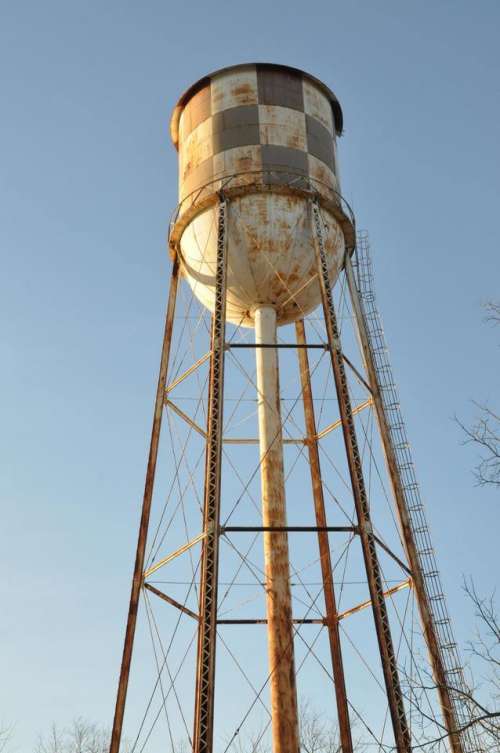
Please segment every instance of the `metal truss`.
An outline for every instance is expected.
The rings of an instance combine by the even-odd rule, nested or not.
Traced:
[[[432,589],[436,584],[435,566],[430,572],[426,524],[416,525],[395,437],[400,428],[393,426],[380,373],[379,355],[375,352],[362,291],[358,287],[349,254],[345,262],[345,271],[365,364],[362,374],[342,351],[337,315],[330,282],[322,213],[313,186],[289,186],[307,196],[317,263],[314,281],[319,281],[327,342],[308,343],[303,319],[295,323],[296,342],[226,342],[227,226],[231,195],[218,193],[215,283],[210,350],[180,373],[183,357],[179,361],[178,372],[166,382],[179,277],[179,262],[174,259],[137,549],[113,727],[110,753],[119,753],[136,622],[141,588],[177,610],[179,618],[187,616],[198,635],[193,739],[187,734],[193,753],[214,753],[214,718],[217,629],[219,625],[268,625],[268,618],[226,618],[218,605],[220,539],[232,546],[230,534],[263,534],[314,533],[317,537],[324,610],[312,604],[305,613],[289,617],[294,634],[307,644],[296,626],[317,625],[328,633],[333,683],[342,753],[353,753],[352,720],[355,709],[347,695],[341,643],[340,622],[364,610],[372,609],[385,686],[379,684],[387,698],[397,753],[411,753],[411,740],[386,602],[403,589],[413,589],[420,610],[424,638],[428,648],[452,753],[476,753],[470,739],[457,733],[466,713],[458,708],[456,696],[447,689],[457,669],[441,634],[450,629],[447,613],[441,630],[438,610],[442,604]],[[226,445],[259,445],[259,438],[226,436],[223,422],[225,354],[239,348],[295,349],[298,360],[305,431],[294,422],[293,435],[282,439],[283,445],[295,445],[310,469],[315,525],[231,525],[220,520],[222,459]],[[145,565],[145,552],[163,411],[172,411],[185,425],[182,431],[204,442],[197,461],[201,470],[205,461],[203,502],[196,492],[203,517],[201,534],[186,533],[186,542],[169,554],[157,559],[165,533]],[[377,417],[407,556],[404,563],[373,530],[354,417],[371,408]],[[349,525],[328,525],[324,495],[330,491],[322,476],[320,460],[321,440],[339,428],[342,432],[355,510],[355,519],[345,513]],[[359,537],[370,598],[338,611],[329,533],[351,534],[348,544]],[[186,552],[190,558],[194,545],[201,544],[199,605],[190,607],[156,587],[163,582],[145,580]],[[319,431],[316,422],[308,349],[320,350],[329,353],[340,417]],[[206,424],[182,409],[175,400],[175,388],[193,374],[209,360],[208,413]],[[406,580],[384,582],[378,556],[382,549],[405,573]],[[347,380],[349,370],[363,388],[364,399],[353,406]],[[258,701],[262,691],[252,687]],[[193,583],[199,577],[193,565]],[[162,688],[163,708],[167,699]],[[201,530],[197,519],[194,532]],[[246,373],[249,384],[256,385]],[[272,668],[263,689],[272,676]],[[158,665],[159,682],[162,668]]]
[[[202,552],[201,575],[200,614],[194,724],[193,753],[212,753],[215,677],[215,663],[216,645],[220,507],[224,375],[227,250],[226,226],[227,222],[227,202],[221,194],[218,207],[217,252],[215,283],[215,299],[212,325],[209,394],[209,406],[207,436],[204,511],[204,538]]]
[[[324,241],[324,224],[319,203],[312,200],[311,205],[313,230],[317,256],[325,322],[330,348],[331,361],[338,398],[346,451],[366,570],[384,677],[396,746],[398,753],[411,753],[410,736],[386,605],[382,580],[364,480],[361,459],[358,446],[349,392],[342,354],[340,339],[332,293]]]

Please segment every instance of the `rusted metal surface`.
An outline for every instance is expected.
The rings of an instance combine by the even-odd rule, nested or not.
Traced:
[[[212,353],[208,352],[193,364],[184,372],[180,375],[167,386],[165,391],[167,395],[172,390],[177,386],[195,371],[210,358],[211,354]]]
[[[460,728],[456,721],[446,678],[444,663],[439,648],[439,644],[425,587],[424,580],[412,527],[406,504],[404,492],[393,445],[391,439],[376,370],[372,355],[366,326],[350,258],[346,258],[345,270],[366,370],[371,388],[386,464],[389,475],[401,533],[412,576],[421,622],[440,701],[441,709],[446,728],[450,735],[450,743],[453,753],[463,753],[463,746],[460,737],[455,731]]]
[[[337,421],[333,422],[327,426],[320,432],[316,435],[316,439],[320,439],[323,438],[333,431],[342,426],[342,422],[339,418]],[[356,415],[365,409],[371,406],[372,402],[371,398],[370,398],[355,406],[352,410],[353,415]]]
[[[371,600],[367,600],[353,607],[338,614],[337,620],[341,620],[373,605]],[[388,598],[400,591],[412,587],[412,583],[411,578],[390,588],[383,592],[384,597]]]
[[[175,607],[180,611],[184,613],[199,622],[199,616],[194,612],[188,608],[171,597],[165,594],[161,591],[149,583],[145,583],[143,587],[166,602]]]
[[[205,536],[202,549],[200,596],[200,620],[198,636],[198,649],[194,720],[193,753],[213,753],[213,741],[217,610],[221,474],[225,338],[227,254],[227,203],[222,195],[219,200],[217,230],[217,249],[215,279],[215,305],[212,320],[210,371],[209,383],[203,526]]]
[[[336,612],[334,616],[336,623],[352,615],[364,610],[372,605],[372,601],[369,599],[351,608],[340,613]],[[268,624],[267,619],[224,619],[218,620],[218,624],[230,625],[251,624]],[[410,578],[384,591],[384,597],[389,598],[399,592],[408,588],[412,588],[412,581]],[[293,624],[321,624],[329,626],[330,617],[325,618],[307,619],[292,619]],[[348,727],[350,738],[350,726],[349,729]],[[349,722],[348,716],[346,721]],[[341,745],[343,746],[342,740]]]
[[[165,557],[154,563],[144,572],[144,579],[148,577],[179,556],[187,551],[194,546],[202,541],[207,535],[205,531],[198,535],[178,548],[176,550]]]
[[[265,87],[266,72],[276,71],[281,77],[280,88],[289,88],[290,79],[302,79],[302,96],[304,103],[304,110],[318,118],[327,127],[332,126],[336,134],[341,135],[343,126],[343,118],[340,104],[332,90],[321,81],[305,71],[289,66],[261,63],[246,63],[227,67],[212,72],[190,86],[181,96],[173,112],[170,125],[170,131],[173,143],[178,148],[179,141],[182,137],[180,122],[188,102],[211,86],[211,105],[214,113],[237,105],[257,102],[259,90]],[[259,83],[259,72],[262,78]],[[299,99],[293,105],[299,104]],[[284,97],[280,92],[278,96]],[[262,98],[268,100],[267,96]]]
[[[313,241],[310,231],[308,204],[301,196],[272,193],[256,193],[234,198],[231,203],[231,213],[228,224],[228,272],[227,319],[233,323],[253,326],[255,308],[260,305],[271,305],[275,307],[279,325],[304,316],[316,307],[321,299]],[[214,209],[209,207],[193,218],[184,231],[180,243],[180,253],[184,273],[195,294],[205,307],[213,311],[214,303],[214,280],[216,245],[214,231]],[[343,235],[339,223],[329,214],[329,229],[324,233],[330,280],[334,282],[340,269],[345,251]],[[313,280],[311,284],[304,288],[304,281]]]
[[[317,531],[326,615],[332,663],[341,746],[343,753],[352,753],[353,747],[348,707],[339,627],[337,617],[337,610],[333,579],[333,573],[327,527],[316,426],[308,356],[306,348],[298,348],[298,354],[308,451],[316,521],[318,527]],[[304,321],[300,320],[295,324],[298,345],[306,345]]]
[[[223,619],[219,620],[217,624],[224,625],[268,625],[268,619]],[[307,624],[324,625],[326,621],[322,618],[313,619],[306,618],[302,619],[293,619],[292,624]]]
[[[221,533],[238,532],[264,532],[268,531],[275,532],[316,532],[320,531],[325,532],[349,532],[358,533],[358,528],[353,526],[288,526],[224,526],[220,528]]]
[[[169,399],[165,399],[165,405],[171,409],[183,420],[191,427],[194,431],[205,439],[207,438],[206,432],[195,422],[175,403]]]
[[[406,572],[412,577],[412,572],[402,560],[381,540],[378,536],[374,535],[374,538],[378,545]]]
[[[110,747],[110,753],[119,753],[130,670],[140,594],[142,585],[145,554],[158,452],[168,366],[179,276],[179,266],[176,258],[173,264],[161,358],[154,413],[141,516],[126,630],[112,732]]]
[[[337,191],[332,191],[328,197],[321,190],[322,183],[311,176],[307,177],[296,173],[289,167],[285,167],[280,170],[259,170],[246,172],[245,174],[231,173],[222,181],[214,179],[181,200],[173,212],[169,227],[169,246],[173,256],[178,251],[180,240],[185,229],[195,216],[209,207],[213,207],[218,201],[218,187],[223,183],[223,189],[228,200],[244,195],[270,193],[299,196],[307,200],[318,197],[323,208],[334,216],[341,226],[347,250],[352,253],[355,247],[355,239],[354,216],[351,208],[343,196]]]
[[[269,664],[272,724],[273,753],[299,753],[298,715],[294,660],[293,632],[289,567],[288,537],[286,532],[271,532],[265,528],[286,528],[285,492],[277,350],[273,349],[262,349],[256,348],[261,485],[267,615],[268,625],[268,656]],[[276,314],[274,309],[268,306],[255,309],[255,330],[256,342],[271,343],[276,342]]]
[[[411,742],[395,654],[385,600],[382,580],[373,532],[360,455],[357,440],[339,333],[328,272],[325,249],[323,240],[324,230],[324,222],[318,202],[311,202],[313,232],[316,245],[318,269],[321,281],[323,309],[326,329],[330,346],[331,361],[342,423],[343,433],[356,512],[359,524],[360,536],[382,665],[396,748],[399,753],[411,753]]]
[[[279,324],[291,322],[308,313],[318,305],[320,297],[314,262],[314,250],[307,222],[307,198],[297,190],[315,191],[326,205],[334,206],[325,239],[332,283],[337,276],[345,250],[344,238],[349,234],[349,221],[343,211],[336,178],[335,139],[341,127],[341,113],[336,98],[322,83],[296,69],[275,65],[250,64],[224,69],[204,78],[182,97],[172,119],[172,134],[179,151],[179,192],[181,201],[171,242],[177,246],[183,261],[183,270],[195,294],[206,307],[213,311],[214,290],[216,197],[219,190],[230,191],[240,190],[241,195],[231,194],[233,210],[228,230],[229,251],[227,317],[233,323],[253,326],[253,307],[257,305],[275,305]]]

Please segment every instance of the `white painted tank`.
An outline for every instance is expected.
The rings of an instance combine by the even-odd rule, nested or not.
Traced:
[[[181,97],[171,119],[171,134],[179,153],[179,185],[180,203],[169,241],[180,255],[183,272],[197,297],[209,309],[213,309],[215,274],[218,191],[222,188],[229,198],[227,233],[228,246],[227,319],[233,323],[253,327],[255,307],[271,304],[276,309],[278,325],[291,322],[311,312],[321,302],[310,215],[310,196],[315,192],[320,198],[326,223],[325,240],[332,283],[339,272],[346,247],[351,242],[352,226],[341,208],[336,157],[336,136],[342,131],[342,111],[332,92],[315,78],[297,69],[267,64],[247,64],[221,70],[199,81]]]

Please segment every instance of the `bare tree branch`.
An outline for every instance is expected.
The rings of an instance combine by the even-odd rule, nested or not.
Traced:
[[[455,416],[455,420],[460,427],[465,437],[463,444],[473,444],[480,450],[479,460],[474,470],[474,475],[479,486],[492,486],[500,489],[500,415],[484,403],[478,403],[474,401],[479,413],[474,423],[470,426],[465,424]],[[491,301],[484,304],[486,314],[483,320],[496,326],[500,325],[500,303]]]
[[[483,307],[487,313],[484,318],[484,321],[497,325],[500,324],[500,302],[488,301],[490,302],[485,303]]]
[[[12,737],[13,729],[13,725],[6,725],[0,722],[0,753],[3,753],[5,750]]]
[[[480,661],[486,672],[481,686],[465,690],[450,683],[447,688],[451,695],[465,711],[465,722],[456,730],[461,735],[472,729],[479,739],[482,752],[493,751],[497,753],[500,749],[500,622],[497,614],[493,595],[487,598],[481,597],[478,593],[472,580],[464,580],[463,588],[474,607],[477,624],[476,636],[469,642],[469,653]],[[434,751],[449,735],[446,731],[439,735],[433,734],[427,737],[423,733],[422,740],[413,748]],[[421,682],[421,691],[437,690],[438,686],[431,680],[430,675],[426,673],[429,678],[429,684]]]
[[[61,729],[54,723],[46,736],[40,736],[35,747],[35,753],[108,753],[109,748],[110,734],[109,730],[97,724],[89,722],[83,718],[77,717],[68,728]],[[127,742],[123,750],[127,749]]]
[[[485,404],[474,403],[478,409],[479,414],[473,426],[466,426],[459,418],[454,418],[462,430],[465,436],[464,444],[473,444],[480,448],[479,461],[474,470],[474,475],[479,486],[489,485],[500,488],[500,417]]]

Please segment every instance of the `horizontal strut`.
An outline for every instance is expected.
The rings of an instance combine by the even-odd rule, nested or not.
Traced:
[[[307,526],[224,526],[220,528],[221,535],[228,532],[293,532],[349,532],[358,533],[358,526],[327,526],[323,527]]]
[[[270,343],[233,343],[229,342],[225,345],[226,349],[243,348],[250,348],[297,349],[321,349],[325,351],[330,351],[331,349],[328,343],[306,343],[302,344],[296,343],[280,343],[274,344]],[[371,394],[372,392],[371,388],[359,371],[345,354],[342,353],[341,356],[343,360],[350,368],[369,393]]]
[[[267,625],[267,619],[225,619],[217,620],[218,624],[231,625]],[[336,615],[335,619],[339,621],[351,615],[368,608],[372,604],[371,600],[367,600],[357,605]],[[408,579],[385,591],[383,595],[387,598],[402,590],[412,587],[412,580]],[[327,621],[325,617],[313,619],[292,619],[293,624],[317,624],[326,625]]]
[[[223,444],[234,445],[259,445],[259,438],[223,438]],[[296,445],[303,445],[307,442],[305,438],[286,438],[282,440],[283,444]]]
[[[268,621],[264,618],[262,619],[225,619],[217,620],[217,624],[222,625],[267,625]],[[291,621],[295,624],[314,624],[325,625],[325,618],[319,618],[317,619],[294,619]]]
[[[327,350],[329,349],[329,345],[327,343],[315,344],[279,343],[230,343],[230,342],[225,344],[227,349],[240,348],[257,348],[288,349],[307,348]]]

